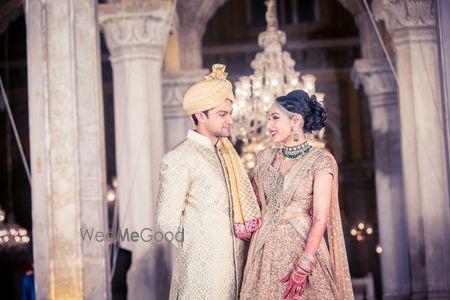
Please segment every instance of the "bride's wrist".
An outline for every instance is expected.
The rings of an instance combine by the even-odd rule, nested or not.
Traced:
[[[304,251],[300,257],[299,261],[295,264],[294,271],[297,273],[304,273],[309,275],[312,271],[313,267],[317,260],[315,256],[306,251]]]

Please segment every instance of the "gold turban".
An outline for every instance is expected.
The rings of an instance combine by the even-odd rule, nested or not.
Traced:
[[[191,115],[200,112],[214,108],[221,104],[226,98],[234,102],[234,97],[231,82],[226,79],[228,74],[225,71],[226,66],[221,64],[214,64],[212,67],[212,72],[199,82],[190,87],[185,93],[183,101],[183,107],[187,114]]]

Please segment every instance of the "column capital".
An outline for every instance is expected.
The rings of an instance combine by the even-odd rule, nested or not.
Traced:
[[[361,53],[362,57],[367,58],[375,58],[384,57],[383,51],[380,45],[376,34],[374,30],[368,14],[362,0],[338,0],[354,17],[355,22],[358,28],[361,44]]]
[[[351,76],[355,86],[363,85],[365,92],[369,99],[371,107],[383,106],[397,104],[397,85],[393,73],[385,59],[357,59],[353,66]],[[392,95],[396,97],[386,97]]]
[[[164,113],[166,117],[187,117],[186,113],[183,109],[182,103],[183,101],[183,96],[187,89],[195,83],[203,79],[204,76],[208,73],[208,69],[199,69],[195,70],[184,70],[173,73],[171,72],[164,72],[162,80],[163,86],[163,103]]]
[[[119,61],[124,59],[145,58],[159,60],[162,58],[163,52],[172,23],[174,8],[173,9],[174,2],[170,0],[157,0],[149,2],[141,3],[142,2],[99,4],[99,20],[100,26],[105,35],[106,42],[111,55],[111,61]]]
[[[375,18],[384,21],[387,29],[391,34],[396,44],[400,44],[406,40],[410,42],[413,41],[417,41],[436,40],[436,5],[434,0],[416,0],[412,1],[404,0],[375,0],[372,6]]]

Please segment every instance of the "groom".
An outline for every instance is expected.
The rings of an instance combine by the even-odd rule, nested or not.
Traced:
[[[160,187],[157,206],[157,221],[163,231],[170,232],[174,235],[180,231],[184,234],[182,240],[173,240],[177,247],[170,294],[170,299],[238,299],[244,264],[244,243],[259,226],[260,222],[259,208],[249,180],[234,148],[227,138],[231,133],[232,119],[231,115],[234,98],[231,84],[227,79],[224,65],[217,64],[212,67],[212,72],[201,81],[189,88],[183,99],[183,108],[196,124],[196,130],[189,130],[186,139],[165,155],[162,161],[160,173]]]

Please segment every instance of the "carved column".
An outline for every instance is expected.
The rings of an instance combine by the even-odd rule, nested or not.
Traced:
[[[450,1],[448,0],[436,2],[438,15],[440,48],[440,62],[442,73],[442,93],[444,101],[444,123],[446,126],[446,142],[447,146],[446,153],[450,153],[450,39],[448,38],[450,35]],[[447,158],[449,187],[450,185],[450,158],[448,155]],[[450,198],[449,203],[450,205]]]
[[[352,72],[352,78],[355,85],[362,85],[369,101],[370,107],[374,145],[377,205],[380,243],[383,248],[383,252],[380,256],[383,288],[383,299],[406,299],[410,292],[410,270],[408,257],[404,255],[408,250],[406,215],[404,199],[400,143],[400,129],[397,86],[393,75],[388,65],[381,46],[375,32],[364,4],[361,0],[339,0],[354,16],[359,32],[361,43],[361,52],[363,58],[355,61]]]
[[[193,128],[193,124],[182,108],[182,103],[184,92],[193,84],[201,80],[208,73],[208,69],[202,69],[202,40],[205,29],[208,22],[220,6],[224,4],[227,0],[213,0],[209,1],[195,0],[184,0],[177,2],[177,11],[178,17],[168,44],[165,59],[165,71],[163,74],[163,86],[164,116],[166,132],[166,150],[168,150],[186,138],[187,130]]]
[[[374,12],[377,19],[384,20],[387,28],[393,39],[397,61],[397,70],[399,78],[399,97],[403,168],[409,235],[409,252],[411,263],[411,272],[413,299],[450,299],[450,276],[448,272],[450,268],[450,238],[447,231],[450,226],[450,213],[446,157],[444,131],[438,52],[436,20],[436,1],[430,0],[407,1],[403,0],[378,0],[373,3]]]
[[[163,52],[167,39],[173,16],[173,1],[156,0],[149,2],[131,1],[127,3],[108,4],[100,5],[100,23],[105,36],[113,69],[116,141],[116,158],[119,186],[118,194],[120,229],[139,232],[146,228],[150,228],[153,235],[156,231],[154,214],[158,185],[158,175],[160,162],[164,152],[164,138],[161,73]],[[167,298],[170,284],[170,254],[167,250],[167,245],[152,241],[147,243],[138,238],[138,241],[124,241],[120,245],[132,251],[132,265],[128,273],[128,298],[132,300]]]
[[[355,19],[355,22],[358,28],[361,47],[361,56],[364,58],[383,58],[384,56],[382,48],[380,45],[372,24],[364,4],[362,0],[338,0],[347,10],[351,12]]]
[[[37,299],[109,299],[109,264],[106,242],[81,238],[80,228],[103,232],[107,231],[106,206],[104,198],[106,187],[102,95],[100,68],[98,28],[95,2],[88,0],[62,1],[29,0],[26,4],[29,105],[32,183],[33,248]]]
[[[381,256],[381,263],[383,287],[383,299],[408,299],[410,292],[410,273],[409,260],[406,254],[408,250],[406,216],[403,189],[403,180],[400,141],[400,129],[397,88],[394,76],[385,59],[362,59],[355,61],[352,74],[355,85],[362,85],[368,98],[370,106],[374,144],[377,203],[380,237],[380,242],[383,248]]]
[[[167,151],[169,150],[186,138],[187,131],[193,127],[194,125],[192,121],[187,115],[182,106],[183,95],[190,86],[199,81],[208,73],[208,70],[204,70],[182,71],[174,73],[165,72],[163,80],[163,104],[166,133],[165,147]]]
[[[218,8],[224,4],[227,0],[214,0],[210,1],[196,0],[177,1],[177,10],[179,18],[178,31],[178,37],[180,45],[180,59],[181,69],[188,70],[198,69],[202,68],[202,39],[207,24],[209,20],[214,14]]]

